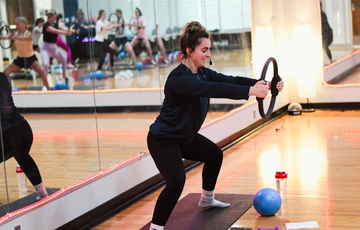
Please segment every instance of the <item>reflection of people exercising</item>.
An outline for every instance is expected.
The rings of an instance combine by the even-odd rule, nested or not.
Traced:
[[[330,50],[329,47],[333,41],[333,31],[328,22],[328,21],[327,17],[325,13],[322,9],[322,4],[320,1],[321,13],[322,31],[322,40],[323,48],[325,51],[331,63],[333,62],[332,55]]]
[[[5,38],[14,40],[17,50],[17,57],[4,71],[5,75],[10,79],[10,74],[18,71],[22,68],[31,68],[37,72],[38,72],[42,79],[43,83],[47,90],[50,90],[46,75],[41,67],[35,54],[33,49],[32,36],[31,32],[26,29],[27,24],[27,20],[23,17],[18,17],[15,19],[16,29],[16,33],[8,37],[2,37],[3,40]]]
[[[17,162],[24,172],[25,174],[32,184],[37,194],[37,201],[48,196],[48,194],[43,184],[40,172],[35,162],[29,153],[33,142],[33,134],[30,126],[23,116],[21,116],[14,104],[11,92],[11,86],[9,80],[5,74],[0,72],[0,76],[1,118],[2,145],[3,149],[0,158],[0,162],[2,162],[14,157]]]
[[[186,24],[180,40],[180,48],[183,55],[181,62],[169,75],[165,84],[165,97],[159,115],[150,127],[147,139],[148,149],[158,169],[166,182],[166,186],[160,194],[156,203],[150,228],[152,230],[162,230],[164,227],[182,192],[186,177],[182,158],[204,162],[202,177],[203,178],[201,199],[198,204],[201,209],[218,208],[225,208],[231,205],[214,199],[214,191],[223,158],[222,150],[212,141],[198,133],[206,117],[210,98],[248,99],[250,95],[265,98],[270,88],[263,80],[257,80],[252,78],[228,76],[214,71],[205,67],[206,61],[211,56],[210,51],[211,44],[209,32],[198,22],[191,22]],[[283,88],[283,82],[282,80],[275,85],[280,92]]]

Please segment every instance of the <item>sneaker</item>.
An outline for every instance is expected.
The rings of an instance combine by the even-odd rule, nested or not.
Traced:
[[[38,201],[47,197],[48,197],[48,194],[44,195],[38,195],[36,198],[37,202]]]
[[[168,60],[164,60],[165,65],[166,64],[169,64],[171,62]]]
[[[129,65],[133,65],[134,64],[132,59],[131,61],[130,59]]]
[[[68,64],[67,65],[68,70],[69,69],[73,69],[75,67],[70,63]]]
[[[156,61],[155,60],[151,60],[151,64],[154,65],[156,65]]]
[[[42,91],[47,91],[47,90],[46,86],[43,86],[42,89]]]

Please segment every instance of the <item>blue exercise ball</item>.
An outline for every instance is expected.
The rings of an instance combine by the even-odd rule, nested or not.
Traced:
[[[137,70],[142,70],[144,67],[143,63],[139,61],[140,62],[137,62],[135,66]]]
[[[104,76],[104,74],[102,70],[97,70],[95,73],[95,78],[98,80],[102,80]]]
[[[255,209],[260,215],[265,216],[271,216],[276,214],[280,208],[282,203],[282,202],[281,198],[279,194],[276,190],[269,188],[263,188],[256,193],[253,199],[253,204]]]
[[[66,88],[64,82],[61,80],[60,80],[56,82],[55,87],[56,90],[62,90]]]
[[[126,54],[123,50],[122,53],[121,51],[119,55],[120,59],[124,59],[126,56]]]

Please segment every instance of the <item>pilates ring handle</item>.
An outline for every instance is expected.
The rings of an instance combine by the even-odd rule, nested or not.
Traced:
[[[265,115],[263,103],[264,98],[255,97],[258,102],[258,104],[259,112],[262,118],[267,118],[272,114],[277,96],[279,92],[277,88],[276,87],[277,83],[281,80],[280,76],[278,74],[278,67],[276,59],[272,57],[271,57],[269,58],[268,58],[262,70],[261,76],[259,80],[263,80],[266,81],[265,78],[268,67],[271,62],[273,63],[273,77],[271,81],[271,93],[272,95],[269,107]]]

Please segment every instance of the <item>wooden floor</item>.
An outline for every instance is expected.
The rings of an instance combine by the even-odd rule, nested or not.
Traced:
[[[39,167],[45,186],[49,188],[62,188],[80,181],[131,157],[138,153],[147,149],[146,142],[146,136],[150,125],[155,119],[159,112],[133,112],[131,113],[109,113],[87,114],[23,114],[29,123],[33,130],[34,140],[30,153]],[[5,182],[8,184],[9,201],[11,202],[35,192],[29,180],[27,184],[28,192],[18,192],[18,190],[15,170],[18,163],[12,158],[5,162],[6,172],[6,181],[4,170],[0,168],[0,204],[7,204],[7,198]],[[207,118],[206,122],[225,114],[225,112],[211,112]]]
[[[359,181],[360,169],[359,165],[360,155],[360,111],[331,111],[319,110],[313,113],[304,113],[298,116],[291,116],[287,115],[266,126],[259,131],[225,151],[223,164],[216,188],[217,193],[255,194],[259,189],[266,187],[275,188],[275,171],[280,170],[288,171],[288,199],[284,201],[280,211],[273,217],[260,217],[252,206],[232,227],[245,227],[255,229],[259,227],[266,228],[274,228],[278,226],[282,229],[286,229],[285,223],[312,221],[317,221],[321,229],[335,230],[360,229],[360,186]],[[133,230],[138,229],[150,221],[156,199],[160,191],[157,191],[93,229],[98,230],[109,230],[122,229]],[[193,170],[187,174],[187,181],[181,198],[189,193],[201,191],[201,167]]]

